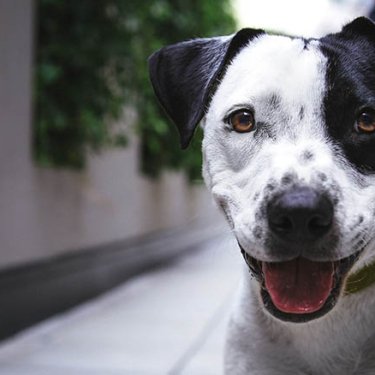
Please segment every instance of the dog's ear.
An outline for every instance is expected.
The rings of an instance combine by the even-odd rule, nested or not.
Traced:
[[[360,17],[355,19],[351,22],[344,26],[341,32],[341,34],[347,37],[354,38],[360,36],[365,37],[371,41],[375,42],[375,24],[369,19],[365,17]]]
[[[182,149],[187,147],[193,135],[195,128],[202,118],[215,89],[215,83],[219,81],[224,72],[227,65],[239,51],[243,47],[252,39],[264,33],[264,30],[243,29],[234,35],[230,36],[213,38],[197,39],[168,46],[154,53],[149,59],[149,68],[151,81],[157,97],[162,106],[179,130]]]

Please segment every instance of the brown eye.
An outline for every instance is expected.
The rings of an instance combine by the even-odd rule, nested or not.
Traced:
[[[367,111],[364,111],[358,116],[356,124],[356,129],[358,132],[367,133],[371,133],[375,132],[375,111],[369,110],[365,110]]]
[[[239,110],[230,115],[229,119],[229,123],[235,131],[240,133],[249,132],[254,128],[255,123],[253,114],[250,111],[246,110]]]

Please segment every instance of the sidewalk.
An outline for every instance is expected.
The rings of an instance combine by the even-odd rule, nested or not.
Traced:
[[[190,255],[184,257],[164,267],[133,279],[103,296],[59,316],[34,327],[0,345],[0,375],[138,375],[220,375],[222,371],[222,354],[226,324],[233,298],[233,293],[241,276],[242,259],[234,241],[223,236],[204,244],[200,249],[193,249]]]

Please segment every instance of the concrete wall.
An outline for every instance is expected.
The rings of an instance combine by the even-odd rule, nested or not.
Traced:
[[[31,116],[33,17],[32,0],[0,0],[0,208],[0,268],[33,261],[95,245],[185,224],[194,219],[206,217],[210,220],[218,216],[204,187],[189,187],[181,174],[165,174],[160,181],[151,181],[139,175],[137,161],[138,147],[137,140],[133,138],[129,147],[123,150],[114,150],[91,156],[88,168],[82,173],[36,168],[31,159]]]

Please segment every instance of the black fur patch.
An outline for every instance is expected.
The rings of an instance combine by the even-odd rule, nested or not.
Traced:
[[[314,154],[313,152],[309,150],[305,150],[301,155],[301,160],[304,162],[310,161],[314,159]]]
[[[281,182],[281,184],[284,185],[288,185],[290,184],[297,179],[297,176],[295,174],[291,173],[287,173],[282,177]]]
[[[303,119],[305,115],[305,110],[304,106],[301,106],[299,113],[299,119],[300,121],[303,120]]]
[[[323,182],[327,181],[328,178],[326,174],[322,172],[319,172],[318,174],[318,178]]]
[[[359,18],[344,27],[340,33],[329,35],[321,39],[321,49],[328,60],[327,78],[327,93],[324,101],[325,117],[328,129],[328,133],[337,145],[341,147],[348,160],[362,173],[375,172],[375,134],[360,134],[355,129],[356,119],[361,110],[368,108],[375,109],[375,25],[369,20],[365,18]]]
[[[279,108],[281,104],[281,100],[280,96],[276,94],[272,94],[269,98],[268,100],[269,104],[270,107],[275,108]]]
[[[247,43],[264,32],[263,30],[249,29],[242,29],[231,38],[213,38],[197,39],[168,46],[154,53],[149,59],[149,68],[152,85],[161,105],[172,120],[177,126],[180,134],[181,144],[183,148],[187,147],[193,135],[195,128],[202,118],[218,83],[224,75],[226,66]]]

